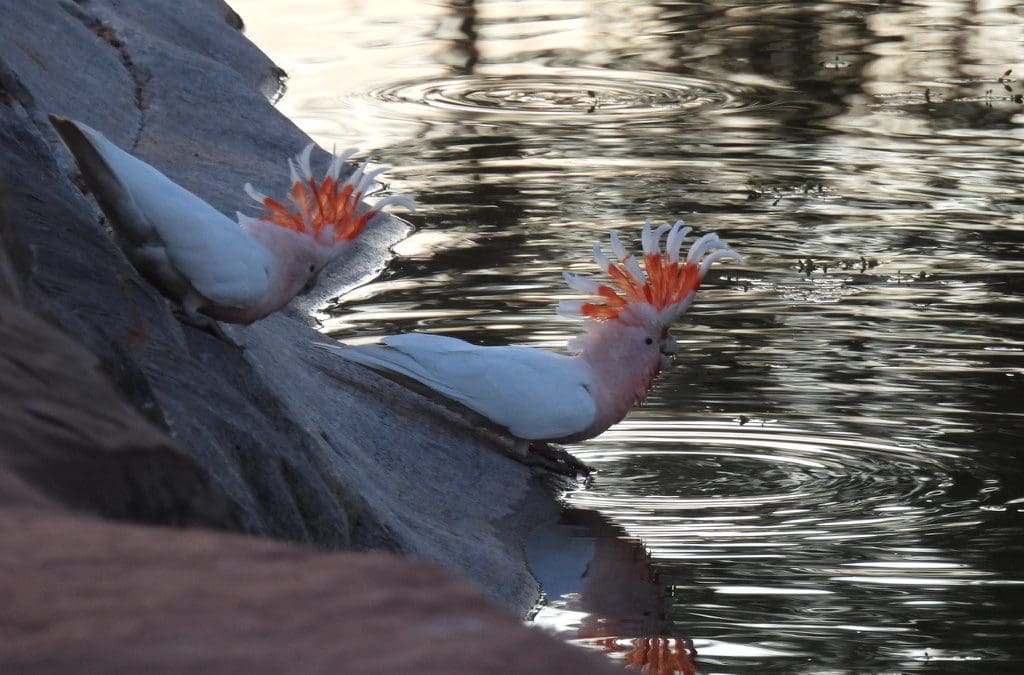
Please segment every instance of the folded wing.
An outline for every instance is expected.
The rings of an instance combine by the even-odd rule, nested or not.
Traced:
[[[488,418],[517,437],[529,440],[552,440],[568,437],[587,429],[596,416],[596,405],[591,393],[592,385],[588,368],[580,359],[528,347],[506,346],[477,346],[451,337],[414,333],[384,338],[380,344],[353,346],[323,345],[345,358],[373,368],[397,373],[411,378]]]
[[[248,307],[257,304],[268,289],[271,271],[270,253],[255,241],[235,222],[192,193],[175,183],[152,166],[132,156],[86,125],[52,115],[51,121],[74,156],[87,183],[114,227],[129,259],[154,283],[180,300],[192,288],[214,304],[232,307]]]

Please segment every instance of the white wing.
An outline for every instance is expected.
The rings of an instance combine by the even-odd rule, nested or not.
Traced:
[[[372,367],[405,375],[462,404],[508,430],[517,437],[529,440],[557,439],[583,432],[594,420],[597,407],[591,394],[592,382],[586,365],[579,359],[534,348],[510,346],[478,346],[450,337],[415,333],[387,337],[379,344],[348,347],[339,344],[322,346],[348,359]]]
[[[270,253],[247,234],[239,225],[195,195],[172,181],[153,167],[122,150],[97,131],[81,123],[57,117],[50,118],[74,156],[86,180],[104,211],[130,250],[126,251],[132,261],[164,282],[164,291],[180,292],[181,279],[168,278],[168,265],[203,296],[215,304],[233,307],[246,307],[256,305],[268,290],[271,267]]]

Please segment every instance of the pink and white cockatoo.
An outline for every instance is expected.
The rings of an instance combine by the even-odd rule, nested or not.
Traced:
[[[367,171],[364,162],[343,181],[339,179],[342,164],[355,150],[334,156],[322,182],[313,179],[310,164],[312,143],[294,160],[288,160],[293,184],[289,192],[290,208],[246,185],[246,192],[266,208],[266,214],[256,218],[237,213],[237,223],[148,164],[127,153],[94,129],[72,120],[51,115],[51,122],[73,155],[88,186],[111,223],[120,247],[138,271],[167,297],[179,304],[187,320],[202,325],[212,324],[211,319],[247,325],[280,309],[312,285],[325,265],[343,252],[364,229],[368,221],[390,203],[415,210],[410,198],[388,196],[371,206],[362,202],[364,195],[382,169]]]
[[[668,328],[688,308],[709,268],[716,260],[742,258],[712,232],[694,241],[685,259],[680,259],[680,248],[690,229],[680,221],[652,229],[648,221],[642,228],[643,266],[625,248],[614,231],[610,236],[615,262],[608,259],[596,244],[593,251],[598,265],[609,274],[611,285],[569,273],[562,275],[572,289],[597,298],[591,301],[561,301],[558,313],[585,321],[585,332],[569,341],[571,356],[524,346],[479,346],[446,336],[414,333],[385,337],[378,344],[346,346],[337,343],[320,345],[347,359],[376,369],[406,376],[484,416],[520,440],[567,442],[595,437],[625,417],[634,404],[644,399],[658,373],[666,367],[676,348]],[[665,253],[660,250],[661,237],[667,233]]]

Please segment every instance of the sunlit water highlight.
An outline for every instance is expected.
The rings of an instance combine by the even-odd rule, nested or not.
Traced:
[[[568,448],[598,471],[570,495],[563,529],[536,535],[551,588],[536,622],[630,664],[662,662],[662,672],[1013,672],[1024,667],[1024,599],[1021,447],[1024,436],[1024,203],[1024,19],[1016,2],[774,2],[435,2],[345,3],[305,0],[284,12],[271,0],[234,1],[254,40],[291,74],[281,108],[326,147],[358,145],[393,167],[386,190],[413,195],[421,207],[413,234],[383,277],[324,308],[324,331],[349,340],[413,330],[448,333],[482,343],[520,343],[559,350],[577,327],[553,316],[556,300],[572,296],[559,280],[562,269],[593,273],[590,246],[614,227],[631,235],[645,217],[715,230],[748,257],[715,268],[692,311],[676,327],[681,353],[644,406],[600,438]],[[585,555],[589,570],[578,588],[557,585]]]

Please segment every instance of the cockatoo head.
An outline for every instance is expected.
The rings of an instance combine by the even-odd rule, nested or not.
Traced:
[[[353,148],[334,155],[322,181],[317,181],[312,174],[310,160],[314,145],[311,143],[295,158],[288,161],[292,185],[287,196],[288,205],[262,194],[249,184],[244,185],[247,194],[266,208],[266,214],[254,220],[271,223],[306,238],[315,254],[306,284],[307,290],[314,284],[321,270],[332,260],[341,255],[362,232],[371,219],[389,205],[400,205],[414,212],[416,208],[411,198],[398,195],[388,196],[371,205],[363,200],[367,190],[373,186],[375,178],[385,171],[386,167],[368,170],[368,161],[361,164],[343,181],[339,177],[346,160],[357,151]],[[254,219],[246,218],[242,225],[250,228]]]
[[[559,315],[586,320],[587,332],[570,341],[571,351],[628,359],[634,363],[638,360],[654,373],[665,367],[676,350],[676,343],[669,333],[670,326],[690,305],[709,268],[717,260],[742,258],[714,233],[706,234],[694,241],[684,260],[680,253],[685,237],[692,230],[681,221],[652,228],[648,220],[642,228],[641,236],[643,252],[642,263],[626,249],[615,231],[609,235],[614,261],[606,257],[597,243],[594,248],[596,263],[609,275],[610,283],[601,283],[590,278],[565,272],[563,276],[569,286],[580,293],[595,297],[592,301],[566,300],[559,303]],[[661,238],[667,234],[665,252],[661,252]]]

